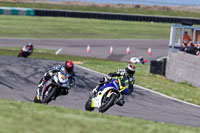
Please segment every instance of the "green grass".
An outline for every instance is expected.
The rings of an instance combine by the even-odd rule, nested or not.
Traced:
[[[34,52],[39,53],[53,54],[55,54],[56,50],[47,49],[39,48],[34,48]],[[20,51],[21,49],[21,47],[0,47],[2,49],[7,50],[11,51],[9,50],[14,51]]]
[[[192,103],[200,105],[200,89],[187,84],[188,83],[177,83],[171,80],[168,80],[161,76],[155,75],[150,74],[150,65],[146,64],[147,65],[135,65],[136,67],[136,71],[135,76],[136,80],[136,84],[147,88],[155,91],[160,92],[169,96]],[[69,59],[73,61],[81,61],[83,62],[82,66],[89,68],[102,73],[107,74],[111,72],[113,72],[119,69],[125,68],[127,64],[126,62],[122,62],[112,61],[101,59],[92,58],[75,56],[64,55],[57,55],[48,53],[39,53],[35,52],[29,57],[34,58],[38,58],[42,59],[55,60],[64,61]],[[13,50],[8,50],[1,48],[0,49],[0,55],[13,56],[17,56],[18,52],[19,51]]]
[[[88,39],[169,39],[170,28],[171,24],[157,23],[138,22],[122,21],[101,20],[95,19],[79,19],[75,18],[45,17],[39,17],[17,16],[12,16],[0,15],[0,38],[46,38],[69,39],[77,38]]]
[[[0,6],[11,7],[21,7],[32,8],[49,9],[69,10],[89,11],[104,12],[122,13],[133,14],[137,14],[152,15],[156,15],[173,16],[191,17],[195,17],[198,18],[200,17],[200,13],[194,12],[181,11],[163,10],[142,9],[140,8],[130,8],[124,7],[118,8],[107,5],[102,7],[93,5],[86,6],[74,5],[66,5],[48,4],[28,3],[14,2],[13,2],[0,2]],[[183,8],[185,7],[181,7],[179,8]]]
[[[200,132],[200,128],[181,126],[164,123],[154,122],[140,119],[136,119],[124,117],[103,114],[99,113],[82,111],[80,110],[76,110],[64,108],[53,106],[48,106],[39,104],[20,102],[2,99],[0,99],[0,132],[3,133],[100,133],[104,132],[115,133],[196,133]]]

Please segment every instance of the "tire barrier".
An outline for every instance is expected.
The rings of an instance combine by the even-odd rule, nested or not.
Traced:
[[[150,64],[150,73],[154,74],[158,74],[163,75],[165,76],[166,64],[167,59],[162,60],[164,61],[158,61],[152,60]]]
[[[26,8],[21,8],[7,7],[0,7],[0,14],[9,15],[16,15],[31,16],[35,16],[35,10],[34,9]]]
[[[114,13],[93,12],[88,12],[80,11],[82,12],[77,11],[73,11],[55,10],[49,10],[39,9],[35,9],[35,15],[38,16],[47,16],[62,17],[66,17],[83,18],[100,19],[111,20],[115,20],[132,21],[136,21],[153,22],[170,23],[179,23],[189,25],[196,24],[200,24],[200,19],[192,18],[175,17],[163,16],[153,16],[141,15],[137,15]]]
[[[0,14],[9,15],[15,15],[34,16],[44,16],[63,17],[84,18],[95,19],[114,20],[133,21],[155,22],[166,23],[179,23],[187,25],[198,24],[200,24],[200,19],[192,18],[177,17],[161,16],[156,16],[140,15],[128,14],[112,13],[94,12],[76,11],[57,10],[39,9],[22,8],[6,7],[0,7]]]

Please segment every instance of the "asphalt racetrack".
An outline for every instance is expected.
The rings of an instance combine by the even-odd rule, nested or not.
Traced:
[[[168,48],[169,40],[100,40],[72,39],[63,40],[47,39],[0,39],[0,46],[15,47],[21,47],[29,43],[30,42],[32,42],[35,48],[39,48],[52,49],[57,50],[61,48],[63,50],[58,54],[64,54],[78,56],[82,56],[100,58],[119,61],[124,61],[129,62],[130,58],[135,57],[142,56],[149,61],[147,62],[150,63],[150,60],[155,60],[161,57],[169,55],[168,54]],[[127,55],[126,52],[128,45],[130,48],[130,54]],[[90,53],[87,53],[86,50],[88,45],[90,45]],[[113,48],[113,54],[109,54],[111,45]],[[147,55],[149,47],[151,47],[151,55]]]
[[[168,98],[162,96],[140,88],[136,87],[134,93],[130,96],[125,99],[126,102],[124,106],[122,107],[116,105],[109,109],[106,113],[114,115],[118,115],[130,117],[139,118],[155,121],[170,123],[181,125],[196,126],[200,126],[200,108],[190,105]],[[14,57],[0,56],[0,94],[0,98],[25,101],[28,102],[32,102],[34,95],[35,97],[36,88],[37,84],[42,76],[47,71],[52,67],[56,65],[62,64],[64,62],[60,62],[45,60],[34,59],[26,58],[28,59]],[[76,85],[69,92],[68,96],[61,96],[56,99],[56,101],[52,101],[49,105],[63,106],[69,108],[84,110],[84,105],[88,98],[88,92],[95,87],[97,82],[102,75],[98,73],[87,70],[77,65],[75,66],[76,78]]]

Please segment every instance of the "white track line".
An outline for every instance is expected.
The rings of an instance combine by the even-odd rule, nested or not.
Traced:
[[[55,52],[55,55],[57,55],[63,50],[61,48],[59,49]]]
[[[141,89],[151,92],[164,97],[174,100],[187,104],[192,106],[200,108],[200,106],[195,104],[180,100],[166,95],[152,90],[146,88],[135,84],[134,86],[135,86]],[[97,74],[104,76],[106,76],[106,74],[101,73],[90,69],[88,68],[82,67],[84,66],[76,65],[79,67],[88,71],[90,71]]]

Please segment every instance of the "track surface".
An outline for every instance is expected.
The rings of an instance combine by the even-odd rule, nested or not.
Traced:
[[[106,113],[137,118],[141,118],[150,120],[170,123],[182,125],[196,126],[200,126],[200,108],[185,104],[153,93],[139,88],[135,88],[134,94],[126,98],[126,103],[122,108],[116,105],[109,109]],[[1,63],[0,72],[0,98],[4,98],[9,99],[26,101],[31,102],[35,94],[37,84],[40,79],[45,72],[55,65],[62,64],[62,62],[58,62],[45,60],[32,59],[28,59],[12,57],[0,56],[0,65]],[[91,89],[94,88],[97,82],[102,75],[86,70],[76,65],[75,70],[77,76],[76,79],[76,87],[72,88],[67,96],[62,96],[57,98],[56,101],[51,102],[50,105],[64,106],[70,108],[84,110],[84,105],[88,98],[88,94]]]
[[[131,57],[135,57],[142,56],[149,61],[151,60],[155,60],[158,58],[169,55],[168,54],[168,45],[169,41],[167,40],[80,40],[69,40],[63,40],[43,39],[0,39],[0,46],[21,47],[30,42],[32,42],[36,48],[46,48],[58,50],[59,48],[63,48],[60,54],[65,54],[79,56],[83,56],[100,58],[114,60],[121,61],[125,61],[129,62],[129,61]],[[130,47],[130,54],[126,56],[126,50],[129,45]],[[86,52],[86,49],[89,44],[91,48],[91,52],[89,53]],[[148,55],[147,53],[149,47],[153,47],[151,48],[152,52],[152,55]],[[110,46],[113,46],[113,54],[109,55]]]

